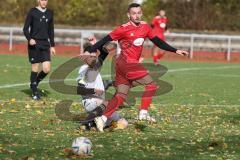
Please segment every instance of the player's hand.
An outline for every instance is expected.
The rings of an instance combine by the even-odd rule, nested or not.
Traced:
[[[94,45],[96,43],[96,39],[93,35],[93,37],[89,37],[88,39],[90,43],[90,44]]]
[[[32,46],[36,45],[36,41],[34,39],[30,39],[29,44]]]
[[[140,56],[139,63],[141,63],[145,60],[143,59],[145,58],[141,57]]]
[[[181,50],[177,50],[176,53],[177,54],[183,56],[188,56],[189,54],[189,52]]]
[[[56,55],[56,51],[54,47],[51,47],[50,50],[51,55]]]
[[[94,89],[94,90],[97,95],[101,95],[105,92],[102,90],[98,89]]]
[[[90,58],[96,57],[96,54],[95,53],[91,53],[87,51],[85,52],[80,54],[79,57],[82,61],[85,61]]]

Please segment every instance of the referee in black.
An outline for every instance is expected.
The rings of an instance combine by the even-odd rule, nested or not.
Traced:
[[[38,100],[40,99],[40,95],[37,88],[40,81],[44,79],[50,71],[51,67],[51,55],[55,55],[55,50],[54,45],[55,47],[54,36],[54,25],[53,12],[46,8],[48,3],[48,0],[37,0],[38,2],[38,6],[30,10],[27,15],[23,30],[25,36],[28,41],[28,47],[29,63],[30,61],[32,67],[31,70],[30,82],[30,87],[32,91],[32,96],[33,100]],[[42,64],[42,71],[39,71],[40,68],[40,64]]]

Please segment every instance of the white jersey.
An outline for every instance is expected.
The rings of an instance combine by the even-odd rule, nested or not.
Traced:
[[[99,70],[96,70],[91,68],[87,65],[86,64],[81,66],[78,73],[77,82],[78,82],[85,85],[86,88],[94,88],[99,89],[105,91],[101,75],[100,76]],[[105,96],[104,91],[102,95],[95,95],[97,94],[92,95],[82,96],[83,98],[82,102],[83,106],[86,111],[86,112],[90,112],[96,108],[98,106],[102,104],[105,98]],[[121,119],[121,116],[116,112],[114,112],[110,118],[109,117],[106,123],[106,127],[110,125],[112,121],[117,121]]]
[[[104,86],[101,75],[100,76],[99,70],[98,70],[91,68],[86,64],[85,64],[81,66],[78,73],[77,81],[82,84],[84,84],[86,88],[92,88],[101,90],[105,91]],[[85,98],[95,97],[103,99],[105,98],[105,96],[104,91],[102,95],[93,94],[95,95],[93,95],[83,96]]]

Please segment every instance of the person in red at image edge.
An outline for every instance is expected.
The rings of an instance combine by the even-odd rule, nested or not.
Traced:
[[[156,36],[154,36],[152,32],[152,28],[145,22],[141,21],[142,14],[142,10],[140,4],[133,3],[129,5],[127,14],[129,19],[129,22],[118,27],[105,37],[92,46],[87,52],[92,53],[110,41],[114,41],[118,40],[121,48],[121,53],[119,57],[116,61],[115,69],[116,71],[115,83],[116,87],[116,93],[112,99],[110,100],[108,104],[104,106],[104,104],[96,108],[89,116],[93,118],[95,115],[95,122],[99,131],[103,131],[103,129],[108,118],[117,110],[120,105],[122,105],[126,98],[129,90],[133,87],[140,85],[145,86],[145,90],[142,97],[140,109],[138,117],[139,120],[145,120],[155,122],[155,119],[149,115],[148,110],[156,91],[159,88],[142,64],[138,63],[142,53],[143,45],[145,38],[149,38],[155,45],[164,50],[168,51],[173,52],[180,55],[188,55],[188,52],[176,49],[172,47]],[[106,55],[100,54],[99,57],[100,61],[102,57],[106,57]]]
[[[158,14],[159,14],[159,15],[153,18],[151,26],[153,29],[153,35],[155,35],[159,38],[164,41],[166,40],[164,33],[166,32],[168,33],[169,31],[167,30],[168,18],[167,19],[166,14],[164,10],[160,10]],[[154,45],[153,48],[153,60],[155,65],[158,65],[158,61],[163,57],[164,53],[164,52],[159,50],[157,46]]]

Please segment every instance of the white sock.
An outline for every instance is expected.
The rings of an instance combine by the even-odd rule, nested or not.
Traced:
[[[103,115],[101,117],[105,124],[107,121],[107,117]]]
[[[144,114],[148,113],[148,110],[140,110],[139,114]]]

